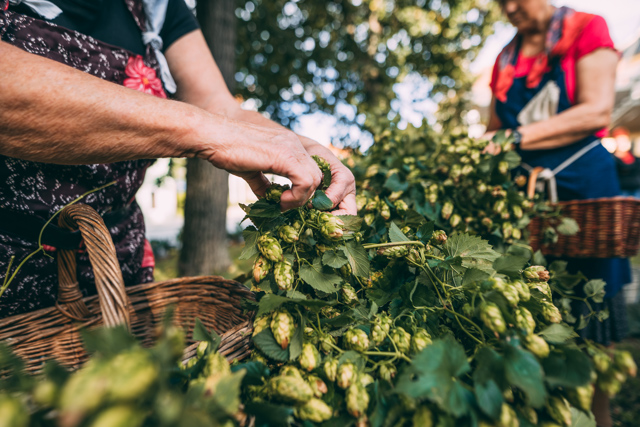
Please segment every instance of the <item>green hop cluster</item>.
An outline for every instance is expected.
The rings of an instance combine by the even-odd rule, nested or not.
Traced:
[[[425,405],[420,405],[416,410],[412,418],[412,425],[414,426],[429,427],[433,427],[434,424],[432,411]]]
[[[266,191],[265,194],[265,198],[269,201],[277,203],[280,203],[282,194],[287,190],[291,188],[289,185],[281,185],[276,183],[272,183]]]
[[[325,360],[325,361],[323,365],[323,371],[328,380],[332,382],[335,382],[337,378],[337,374],[338,368],[339,363],[337,359],[332,358]]]
[[[327,334],[320,337],[319,336],[318,344],[320,349],[323,353],[328,354],[332,351],[336,343],[336,342],[333,336]]]
[[[547,301],[543,301],[542,310],[541,309],[542,315],[548,322],[553,323],[558,323],[562,322],[562,316],[558,308],[553,304]]]
[[[594,389],[590,384],[585,386],[579,387],[567,390],[567,399],[571,405],[585,412],[589,412],[591,409],[593,399]]]
[[[449,200],[443,204],[442,208],[441,213],[442,218],[446,221],[450,218],[453,213],[454,207],[453,202],[452,204]]]
[[[400,245],[396,246],[389,246],[380,248],[377,250],[378,255],[385,256],[389,258],[400,258],[405,256],[409,254],[409,247],[405,245]]]
[[[550,274],[548,270],[542,266],[533,266],[526,268],[523,272],[524,277],[531,281],[540,281],[547,282],[550,278]]]
[[[315,375],[310,375],[306,378],[308,383],[312,389],[315,397],[319,398],[328,392],[328,388],[325,382],[319,377]]]
[[[536,323],[533,316],[529,310],[524,307],[518,307],[515,312],[516,324],[517,327],[524,330],[529,335],[533,334],[535,329]]]
[[[397,374],[397,368],[392,364],[384,364],[380,366],[379,370],[379,374],[380,378],[391,383]]]
[[[357,378],[357,373],[355,365],[349,362],[345,362],[338,366],[336,376],[336,381],[338,386],[343,389],[347,388],[354,383]]]
[[[319,217],[320,227],[320,231],[323,236],[329,240],[339,240],[343,237],[344,233],[343,229],[344,223],[340,218],[331,214],[327,213],[322,213]]]
[[[271,262],[260,254],[256,259],[253,266],[253,278],[256,283],[260,283],[268,274],[271,268]]]
[[[368,407],[370,398],[365,388],[360,384],[354,383],[349,386],[346,391],[346,404],[348,412],[354,417],[359,418],[364,415],[365,412]]]
[[[411,342],[411,336],[403,327],[397,327],[390,331],[390,337],[393,342],[397,348],[401,353],[408,353],[410,348]]]
[[[358,297],[356,292],[354,288],[350,285],[343,285],[343,286],[340,291],[343,302],[348,305],[352,305],[357,303],[358,301]]]
[[[310,398],[308,401],[301,405],[296,406],[294,413],[296,417],[302,420],[307,420],[316,423],[321,423],[327,421],[332,417],[333,413],[332,409],[323,400],[316,398]]]
[[[408,204],[403,200],[397,200],[394,202],[394,206],[400,215],[404,214],[409,208]]]
[[[279,229],[278,233],[281,239],[285,242],[290,244],[295,242],[299,240],[299,230],[289,225],[284,225]]]
[[[447,236],[446,232],[442,230],[438,230],[434,231],[432,236],[430,240],[430,244],[433,245],[442,245],[446,242],[448,237]]]
[[[414,333],[411,338],[411,342],[410,349],[412,354],[416,354],[420,352],[425,348],[432,343],[431,335],[423,328],[418,328]]]
[[[284,259],[283,261],[279,262],[275,265],[274,272],[274,278],[278,288],[281,290],[287,291],[292,289],[294,278],[293,266],[288,260]]]
[[[274,238],[266,234],[263,234],[258,238],[257,243],[258,248],[261,253],[264,257],[270,261],[274,262],[278,262],[282,260],[283,254],[282,249],[277,239]]]
[[[287,376],[281,375],[270,379],[267,386],[271,395],[286,403],[295,403],[302,404],[309,401],[313,396],[313,392],[311,388],[305,380],[296,376],[286,375]]]
[[[280,310],[275,312],[274,311],[270,325],[271,330],[277,343],[280,345],[283,350],[288,347],[295,328],[293,317],[285,310]]]
[[[531,335],[525,336],[524,342],[527,349],[536,356],[540,359],[544,359],[549,355],[550,351],[549,345],[547,343],[543,338],[537,335]]]
[[[359,352],[363,352],[367,350],[370,344],[369,339],[367,333],[360,329],[356,328],[351,328],[344,334],[343,339],[344,344],[346,347]]]
[[[547,400],[546,407],[547,411],[552,418],[561,425],[566,426],[570,426],[572,423],[572,417],[569,403],[567,401],[564,397],[552,396]]]
[[[487,328],[494,332],[499,334],[503,334],[506,330],[506,324],[499,308],[496,304],[489,302],[480,306],[479,311],[480,318],[483,322]]]
[[[313,344],[309,343],[304,343],[302,347],[302,351],[300,356],[299,363],[301,368],[309,372],[313,370],[319,366],[321,362],[321,357],[317,349]]]

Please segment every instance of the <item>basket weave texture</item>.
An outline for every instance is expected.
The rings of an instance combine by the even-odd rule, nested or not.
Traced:
[[[6,318],[0,320],[0,342],[7,343],[16,354],[24,359],[28,370],[32,372],[40,371],[47,360],[55,359],[65,366],[78,369],[88,357],[83,347],[80,330],[103,325],[109,326],[124,325],[146,346],[153,345],[167,309],[173,309],[173,322],[185,331],[189,343],[193,343],[191,335],[197,317],[205,327],[222,335],[220,350],[229,360],[240,360],[249,355],[252,326],[250,314],[244,313],[241,304],[244,299],[253,299],[253,294],[240,283],[215,276],[189,277],[138,285],[125,288],[112,240],[100,216],[90,207],[80,204],[68,206],[60,213],[59,225],[71,230],[80,229],[94,272],[98,295],[83,298],[78,286],[76,275],[75,251],[58,250],[59,292],[56,306]],[[190,354],[186,352],[184,357],[189,358]]]
[[[534,251],[540,249],[544,255],[578,258],[625,258],[637,255],[640,244],[640,200],[628,197],[607,198],[558,202],[558,206],[562,216],[574,219],[578,223],[580,230],[576,235],[570,236],[558,234],[558,243],[542,245],[544,232],[548,227],[557,225],[557,219],[534,218],[529,225],[530,243]]]

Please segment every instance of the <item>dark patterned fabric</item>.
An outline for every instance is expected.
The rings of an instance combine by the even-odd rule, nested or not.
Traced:
[[[48,219],[58,210],[82,194],[113,181],[117,183],[87,197],[81,201],[91,206],[101,214],[129,207],[131,215],[109,229],[114,241],[126,284],[131,285],[153,281],[152,268],[141,268],[143,255],[145,226],[142,213],[134,198],[143,181],[146,169],[153,161],[149,160],[126,161],[115,163],[72,166],[38,163],[0,156],[0,209],[29,214]],[[11,7],[6,11],[0,10],[0,39],[27,52],[54,60],[97,77],[121,85],[127,77],[127,64],[136,56],[131,52],[105,44],[86,35],[57,26],[51,23],[12,12]],[[39,254],[31,258],[21,269],[0,299],[0,318],[54,305],[57,294],[57,266],[54,253],[49,256]],[[13,268],[37,247],[37,243],[23,240],[19,237],[0,234],[0,275],[4,276],[11,258],[15,256]],[[87,254],[80,251],[78,258],[78,278],[83,292],[87,295],[96,292]],[[124,0],[143,32],[145,25],[142,0]],[[158,72],[157,60],[149,46],[143,59],[144,66]]]

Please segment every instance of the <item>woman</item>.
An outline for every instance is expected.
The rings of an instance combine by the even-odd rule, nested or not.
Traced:
[[[614,102],[615,73],[618,59],[605,22],[601,17],[550,5],[548,0],[500,0],[503,11],[518,31],[516,37],[505,48],[496,61],[491,86],[493,94],[487,138],[500,129],[510,129],[514,136],[518,151],[528,168],[543,167],[554,171],[559,201],[617,196],[620,190],[613,158],[599,142],[609,124]],[[580,271],[590,279],[602,279],[606,281],[607,299],[598,309],[610,309],[610,319],[603,322],[592,320],[582,332],[584,336],[605,344],[622,339],[626,332],[626,314],[621,287],[630,281],[630,267],[627,259],[571,259],[567,268],[573,272]],[[612,422],[608,410],[608,402],[599,392],[593,404],[599,426],[611,426]],[[574,307],[578,316],[586,307]]]
[[[255,112],[243,111],[230,93],[184,0],[0,0],[0,207],[0,275],[5,273],[12,256],[18,263],[37,247],[37,233],[46,219],[80,195],[113,181],[117,183],[83,199],[104,217],[112,236],[127,285],[152,281],[152,271],[145,263],[144,222],[134,196],[152,159],[164,157],[198,157],[245,179],[255,193],[262,196],[269,185],[263,171],[289,177],[293,187],[282,195],[282,209],[296,208],[308,201],[321,179],[321,173],[310,155],[320,155],[332,163],[333,185],[326,192],[340,213],[355,214],[355,186],[352,174],[325,148],[311,140],[297,136]],[[0,299],[0,318],[53,305],[57,294],[57,270],[54,258],[39,255],[27,261]],[[42,240],[45,245],[69,249],[78,248],[79,240],[49,227]],[[92,292],[92,277],[86,254],[79,253],[78,276],[84,292]],[[177,100],[167,100],[173,91]]]

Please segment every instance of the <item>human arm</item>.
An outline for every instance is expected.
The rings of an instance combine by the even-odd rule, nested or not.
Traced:
[[[293,184],[292,190],[283,196],[282,206],[286,209],[301,205],[307,201],[320,181],[321,173],[293,133],[234,120],[181,102],[161,99],[113,84],[56,62],[26,52],[0,41],[0,155],[38,162],[62,164],[87,164],[162,157],[200,157],[208,160],[216,166],[238,174],[269,172],[289,177]]]
[[[167,49],[166,56],[178,88],[177,97],[181,100],[213,113],[220,114],[233,119],[258,125],[278,131],[285,131],[283,127],[268,119],[258,112],[243,110],[227,88],[221,73],[214,60],[203,36],[200,31],[194,31],[179,39]],[[298,136],[301,143],[309,154],[323,157],[330,163],[332,172],[332,184],[326,193],[336,208],[335,214],[356,214],[355,195],[355,180],[350,171],[325,147],[306,137]],[[269,181],[261,173],[245,178],[255,193],[261,196],[269,185]]]
[[[615,51],[608,49],[599,49],[579,59],[576,66],[576,105],[547,120],[522,126],[518,129],[522,135],[521,146],[523,150],[538,150],[558,148],[569,145],[590,135],[601,129],[609,126],[614,103],[616,69],[619,57]]]

